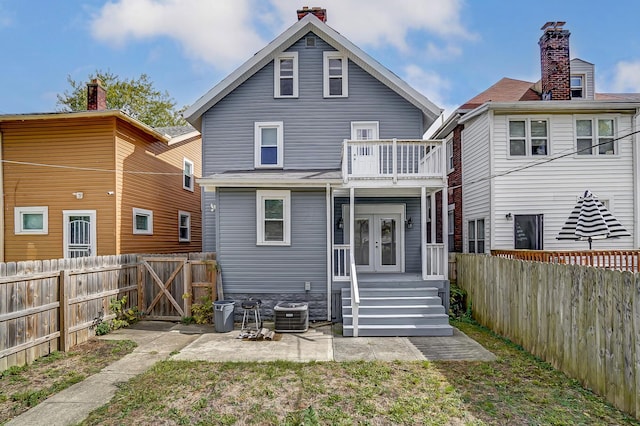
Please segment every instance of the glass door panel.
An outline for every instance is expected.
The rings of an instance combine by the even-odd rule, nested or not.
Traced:
[[[356,265],[361,266],[371,266],[370,258],[371,258],[370,218],[355,218],[354,235],[354,248],[355,252],[354,254]]]
[[[380,266],[397,266],[397,230],[396,232],[397,223],[395,219],[389,218],[379,218],[380,230]]]

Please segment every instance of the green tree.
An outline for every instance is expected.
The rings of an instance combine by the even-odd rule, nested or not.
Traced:
[[[94,75],[83,81],[75,81],[68,75],[67,80],[71,87],[62,94],[57,95],[57,105],[59,111],[67,112],[87,110],[87,89],[86,84],[94,78],[98,78],[106,91],[106,103],[108,109],[117,109],[142,122],[152,127],[163,127],[187,124],[180,114],[187,108],[176,109],[176,103],[166,91],[162,92],[154,87],[148,76],[143,73],[136,79],[122,79],[117,75],[111,72],[98,70]]]

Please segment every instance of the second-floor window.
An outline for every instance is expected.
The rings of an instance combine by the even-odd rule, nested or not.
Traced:
[[[346,56],[337,52],[324,52],[324,63],[323,70],[324,88],[323,92],[325,97],[348,97],[348,66]]]
[[[283,168],[283,122],[255,122],[255,143],[254,164],[256,168]]]
[[[184,158],[183,161],[183,188],[192,191],[194,190],[194,180],[193,176],[194,170],[194,165],[192,161],[188,159]]]
[[[454,165],[453,144],[453,140],[447,140],[446,144],[447,164],[448,172],[450,172],[454,170]]]
[[[524,156],[535,156],[548,155],[549,151],[548,140],[548,124],[547,120],[535,119],[529,119],[515,120],[509,120],[509,155],[513,157]]]
[[[616,148],[614,139],[615,131],[615,120],[611,118],[581,118],[576,120],[576,150],[578,155],[616,155]]]
[[[379,122],[351,122],[351,140],[375,140],[379,139]]]
[[[297,52],[286,52],[275,59],[274,82],[274,97],[279,98],[283,98],[287,97],[294,98],[298,97],[298,56]]]

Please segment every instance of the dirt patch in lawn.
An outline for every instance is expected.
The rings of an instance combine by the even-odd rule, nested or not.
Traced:
[[[130,341],[112,341],[92,339],[87,342],[77,346],[67,353],[56,352],[37,360],[32,364],[20,367],[12,367],[0,373],[0,425],[36,405],[48,397],[98,372],[111,363],[129,353],[135,348],[136,344]]]

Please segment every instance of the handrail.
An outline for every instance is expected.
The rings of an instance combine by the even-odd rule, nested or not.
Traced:
[[[352,317],[353,333],[353,337],[358,337],[358,327],[359,309],[360,299],[357,276],[355,260],[353,253],[350,253],[350,275],[351,291]]]

